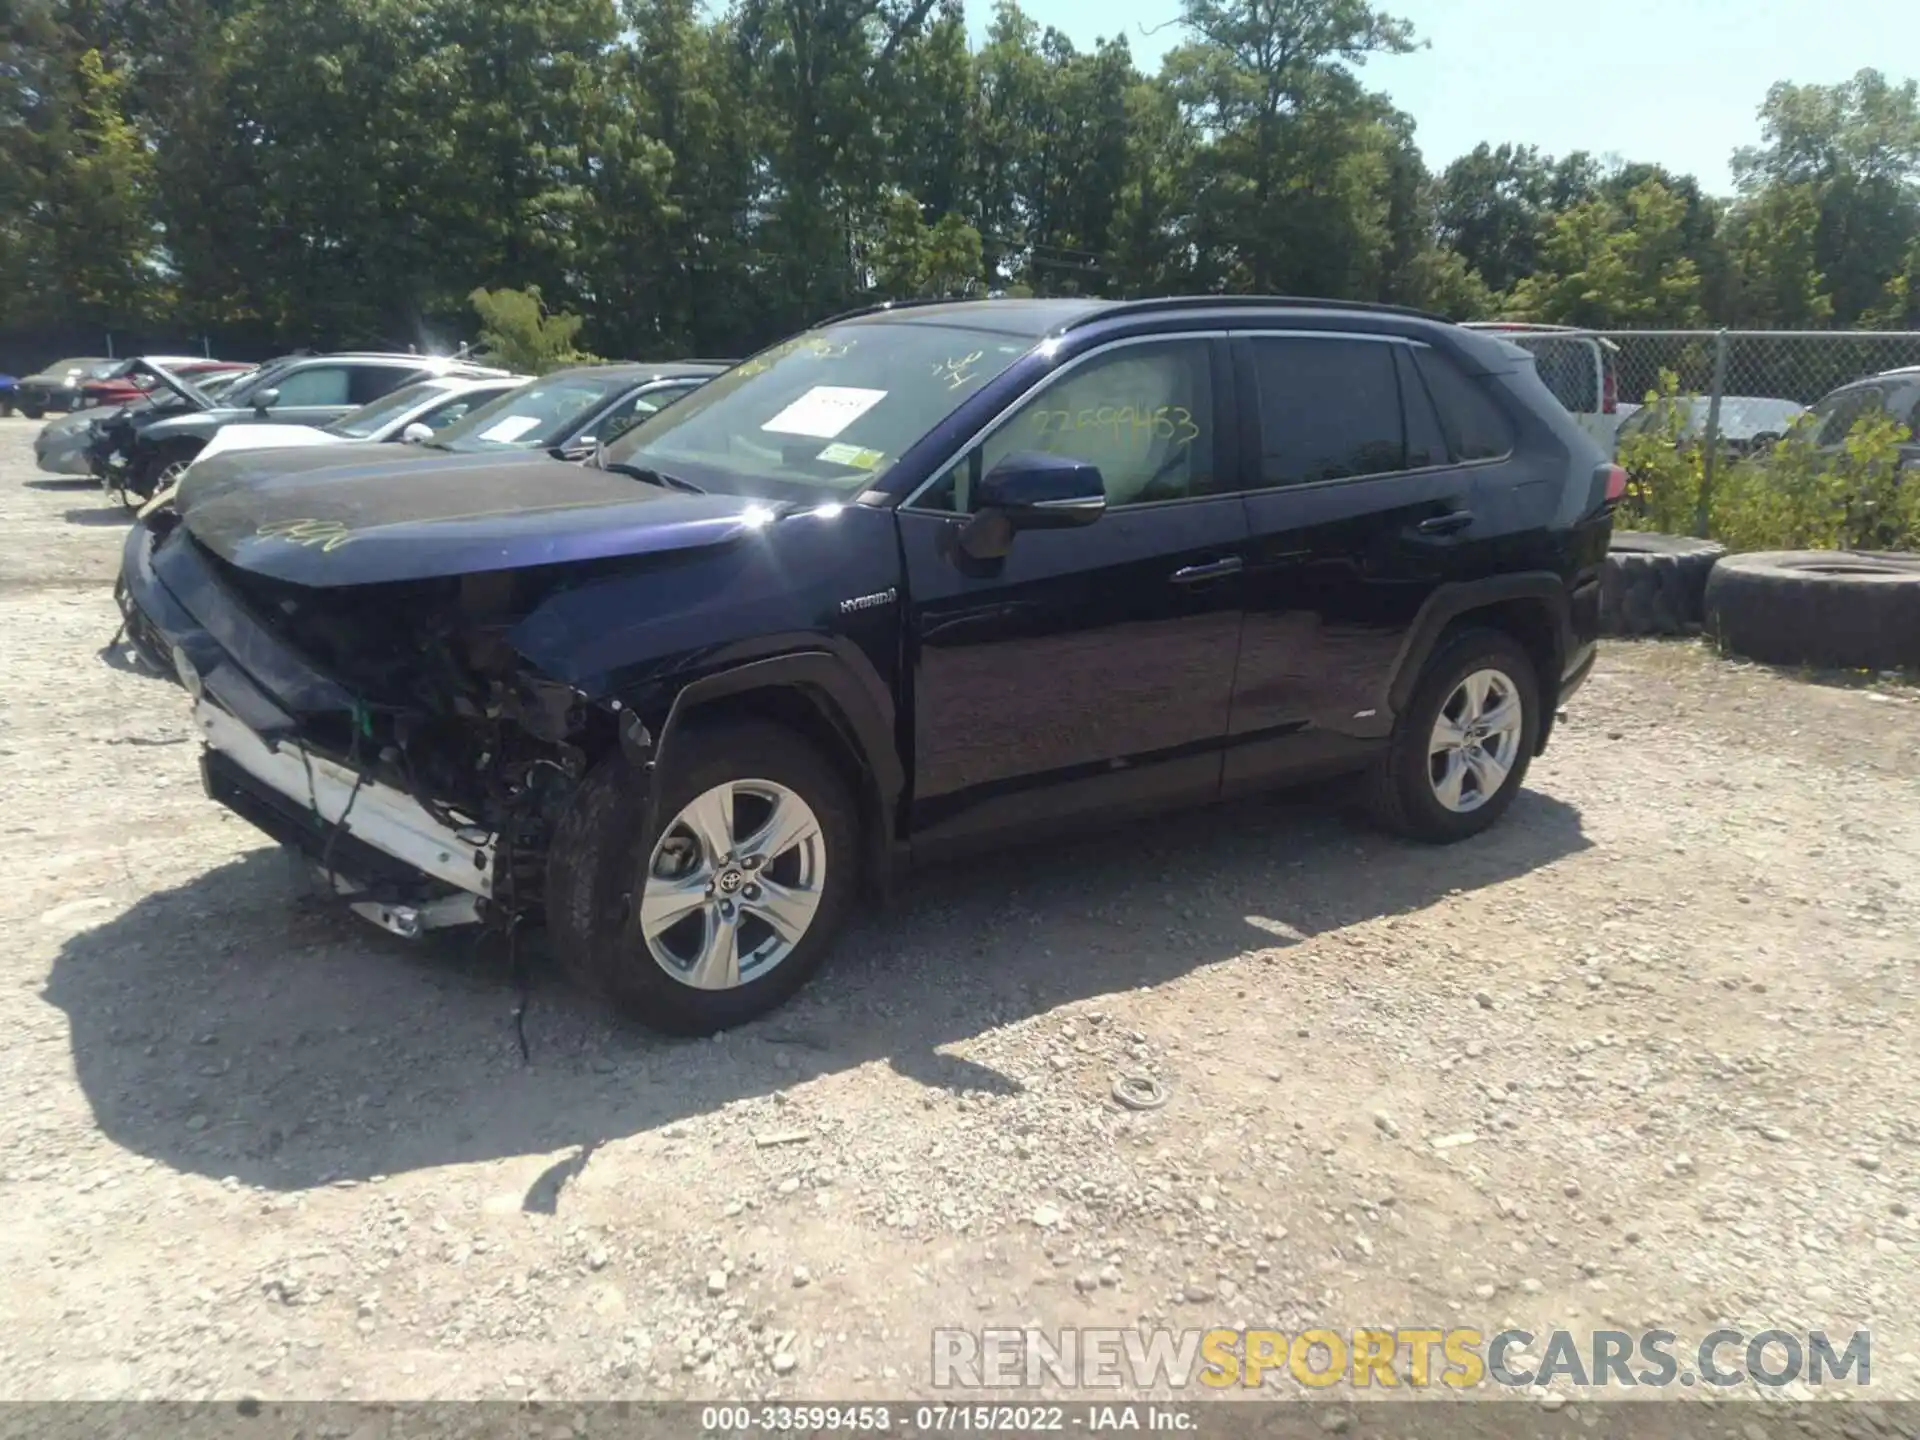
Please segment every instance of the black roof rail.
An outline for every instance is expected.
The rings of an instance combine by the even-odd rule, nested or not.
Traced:
[[[1203,308],[1279,308],[1351,311],[1392,315],[1450,324],[1444,317],[1418,308],[1382,303],[1320,297],[1276,296],[1234,294],[1156,297],[1116,301],[1099,310],[1077,318],[1062,328],[1070,329],[1113,317],[1117,313],[1134,313]]]
[[[810,328],[833,324],[855,318],[902,309],[961,303],[984,303],[985,297],[960,295],[948,295],[884,301],[839,313],[817,321]]]

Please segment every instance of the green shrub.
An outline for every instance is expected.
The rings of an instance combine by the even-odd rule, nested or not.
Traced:
[[[1838,450],[1816,450],[1813,429],[1804,422],[1766,452],[1739,459],[1722,449],[1706,501],[1706,535],[1735,551],[1782,549],[1849,549],[1900,550],[1920,548],[1920,471],[1902,477],[1899,447],[1910,438],[1909,430],[1881,411],[1862,415]],[[1705,483],[1705,444],[1686,437],[1688,412],[1684,405],[1672,405],[1655,426],[1622,440],[1617,459],[1627,473],[1627,491],[1617,516],[1617,527],[1677,534],[1696,533]],[[1675,375],[1665,371],[1646,403],[1680,399]]]
[[[1710,534],[1733,550],[1792,549],[1906,550],[1920,547],[1920,483],[1903,483],[1899,448],[1909,437],[1909,430],[1882,412],[1863,414],[1838,450],[1816,450],[1809,427],[1798,426],[1772,450],[1731,467],[1717,482],[1711,505]]]

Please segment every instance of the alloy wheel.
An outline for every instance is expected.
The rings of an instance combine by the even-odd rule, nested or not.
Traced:
[[[1429,744],[1428,775],[1435,796],[1443,807],[1456,813],[1469,813],[1482,807],[1502,790],[1518,758],[1524,718],[1519,690],[1512,678],[1499,670],[1490,668],[1472,671],[1454,689],[1436,717]]]
[[[665,828],[649,860],[638,907],[641,933],[655,962],[681,983],[702,990],[729,990],[760,979],[788,958],[806,936],[820,907],[827,879],[827,856],[821,824],[811,807],[793,790],[770,780],[740,779],[713,786],[686,805]]]

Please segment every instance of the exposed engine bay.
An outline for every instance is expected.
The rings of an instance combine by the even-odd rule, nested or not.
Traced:
[[[542,567],[317,590],[242,569],[198,549],[228,595],[304,661],[352,694],[353,707],[299,715],[299,744],[413,800],[445,829],[476,841],[486,836],[495,871],[482,917],[507,922],[539,919],[547,844],[574,787],[592,763],[620,743],[620,721],[644,736],[638,718],[534,673],[505,637],[539,602],[559,590],[619,568],[618,563]],[[178,516],[155,513],[146,523],[158,537],[178,530]]]

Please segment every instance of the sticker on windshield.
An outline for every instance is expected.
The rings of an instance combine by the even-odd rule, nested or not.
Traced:
[[[505,443],[513,442],[541,424],[541,416],[509,416],[497,422],[476,437],[482,441]]]
[[[815,386],[761,426],[762,431],[832,439],[885,397],[888,392],[881,390],[835,386]]]
[[[884,458],[883,452],[859,447],[842,442],[837,442],[822,449],[816,457],[819,461],[867,471],[875,470]]]

